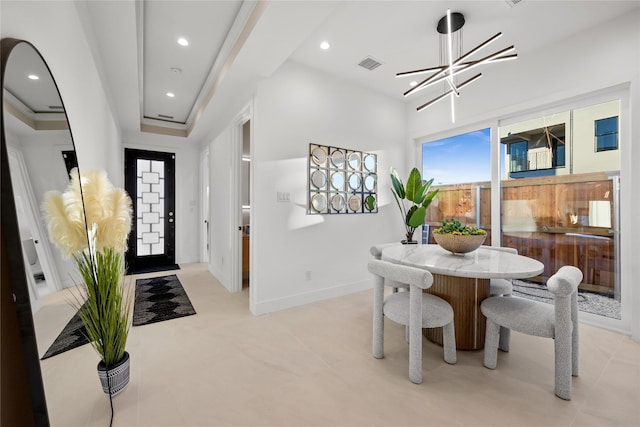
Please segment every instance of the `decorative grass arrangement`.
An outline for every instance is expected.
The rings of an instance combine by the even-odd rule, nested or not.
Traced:
[[[131,292],[125,291],[123,286],[124,270],[123,254],[127,248],[127,240],[131,227],[131,200],[124,190],[113,187],[104,171],[93,171],[81,176],[75,168],[70,175],[71,179],[64,193],[52,192],[46,193],[42,208],[48,221],[48,230],[51,240],[65,256],[74,258],[82,279],[80,291],[74,294],[71,303],[76,309],[87,331],[86,337],[107,367],[113,366],[123,359],[131,321],[132,301]]]

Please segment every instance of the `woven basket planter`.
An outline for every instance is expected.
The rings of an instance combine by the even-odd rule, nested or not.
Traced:
[[[444,234],[434,233],[432,234],[435,241],[444,249],[454,254],[464,254],[478,249],[484,242],[486,238],[487,234],[477,235],[466,235]]]

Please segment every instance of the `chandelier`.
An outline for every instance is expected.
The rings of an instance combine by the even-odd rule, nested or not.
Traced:
[[[478,59],[469,59],[475,54],[502,36],[500,32],[491,37],[466,53],[462,55],[462,28],[465,22],[463,14],[447,10],[447,14],[438,21],[437,30],[441,35],[440,40],[440,48],[441,66],[397,73],[396,77],[414,76],[428,73],[432,74],[404,93],[405,97],[438,83],[442,82],[446,85],[444,93],[417,107],[418,112],[423,110],[448,97],[451,103],[451,120],[455,123],[455,98],[460,97],[460,90],[480,78],[483,74],[479,73],[459,83],[456,81],[459,75],[481,65],[518,58],[516,53],[512,53],[515,49],[513,45]],[[454,58],[454,41],[457,47],[456,52],[457,59]]]

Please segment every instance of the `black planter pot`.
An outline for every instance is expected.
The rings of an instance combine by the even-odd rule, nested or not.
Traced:
[[[403,240],[400,242],[404,245],[410,244],[408,245],[418,244],[418,241],[413,240],[409,241],[405,240]]]
[[[123,359],[119,362],[112,366],[107,370],[103,361],[99,362],[97,367],[98,375],[100,379],[104,393],[109,395],[109,382],[111,386],[111,396],[114,396],[118,394],[128,385],[130,377],[130,358],[129,353],[125,351]]]

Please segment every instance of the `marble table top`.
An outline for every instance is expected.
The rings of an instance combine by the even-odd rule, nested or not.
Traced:
[[[494,278],[517,279],[535,276],[543,272],[545,266],[540,262],[531,258],[506,252],[488,249],[484,245],[472,252],[462,255],[455,255],[445,250],[436,244],[422,245],[397,245],[386,246],[382,251],[382,260],[407,265],[428,270],[432,273],[459,277],[476,278]]]

